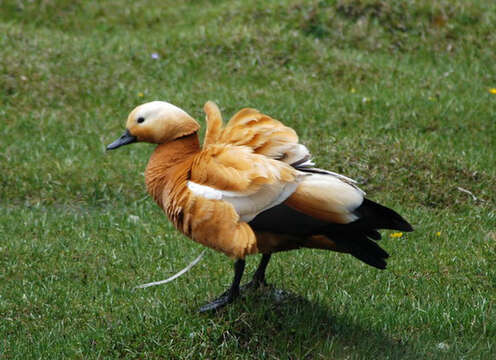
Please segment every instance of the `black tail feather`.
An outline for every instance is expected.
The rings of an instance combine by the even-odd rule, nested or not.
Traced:
[[[381,235],[377,230],[372,229],[367,231],[366,230],[365,235],[368,237],[376,241],[381,240],[382,236]]]
[[[370,265],[380,269],[386,269],[386,260],[390,255],[380,247],[374,240],[380,240],[381,236],[377,229],[385,229],[398,230],[408,232],[413,231],[412,227],[406,220],[393,210],[365,198],[363,202],[354,212],[360,217],[356,221],[342,226],[338,228],[335,226],[330,227],[327,234],[330,238],[348,248],[350,254]]]
[[[368,234],[371,232],[364,232],[360,229],[356,228],[342,228],[338,231],[334,228],[325,234],[346,252],[370,265],[380,269],[385,269],[387,265],[385,259],[389,258],[389,254],[374,241],[369,238],[373,238]],[[375,235],[376,231],[372,232]]]
[[[357,241],[353,241],[354,244],[350,252],[351,255],[363,261],[369,265],[373,266],[380,269],[385,269],[387,264],[385,260],[389,257],[389,254],[373,241],[364,237]]]
[[[365,198],[363,202],[354,212],[361,218],[356,221],[357,224],[369,229],[388,229],[409,232],[413,231],[412,226],[401,216],[393,210]]]

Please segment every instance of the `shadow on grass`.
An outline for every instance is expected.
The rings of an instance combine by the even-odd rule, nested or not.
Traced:
[[[313,303],[298,295],[284,291],[269,288],[247,294],[240,300],[221,312],[205,315],[214,321],[225,325],[224,330],[218,339],[210,339],[218,346],[234,346],[239,350],[238,354],[249,354],[254,357],[259,353],[269,357],[282,358],[329,358],[332,354],[332,358],[419,358],[419,354],[410,346],[399,339],[395,339],[375,328],[366,328],[354,321],[346,315],[336,315],[331,313],[328,308],[318,303]]]

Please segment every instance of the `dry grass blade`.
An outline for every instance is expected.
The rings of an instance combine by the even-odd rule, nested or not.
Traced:
[[[181,276],[185,273],[187,272],[200,261],[202,257],[203,257],[206,250],[203,250],[200,255],[196,258],[186,267],[174,275],[166,279],[159,281],[152,282],[140,285],[135,287],[135,289],[140,288],[145,288],[153,286],[161,285],[172,281]]]

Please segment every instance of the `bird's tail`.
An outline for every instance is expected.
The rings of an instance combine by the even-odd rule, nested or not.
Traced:
[[[370,265],[380,269],[385,269],[386,265],[386,260],[390,255],[378,245],[375,241],[380,240],[382,235],[376,230],[383,229],[397,230],[407,232],[413,231],[412,227],[406,220],[393,210],[365,198],[362,203],[354,212],[359,217],[356,221],[343,225],[330,225],[325,235],[333,241],[346,252]]]
[[[375,229],[388,229],[409,232],[413,231],[412,227],[403,217],[393,210],[368,199],[364,198],[363,203],[354,211],[360,218],[355,222],[366,228]]]

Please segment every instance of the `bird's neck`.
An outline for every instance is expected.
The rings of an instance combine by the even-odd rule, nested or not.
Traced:
[[[170,142],[158,145],[151,156],[145,171],[145,178],[148,191],[159,205],[163,207],[164,195],[168,196],[170,192],[179,187],[186,186],[187,179],[191,168],[191,163],[194,155],[200,151],[200,146],[197,132],[190,135],[185,136]],[[167,194],[163,193],[167,190]]]

